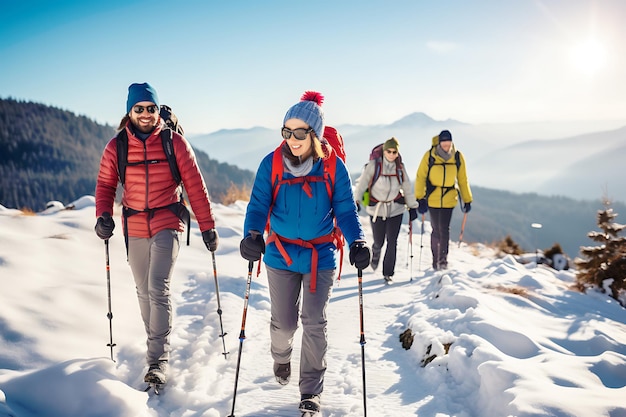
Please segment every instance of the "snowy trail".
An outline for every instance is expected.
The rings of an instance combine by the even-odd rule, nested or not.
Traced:
[[[172,338],[173,347],[170,382],[161,397],[151,396],[148,402],[156,416],[230,415],[239,347],[239,330],[241,326],[247,269],[236,248],[224,248],[216,258],[220,291],[227,357],[223,355],[213,271],[208,261],[203,271],[183,271],[187,278],[179,281],[174,296],[176,309]],[[365,270],[363,276],[366,387],[368,412],[372,415],[408,415],[415,411],[413,400],[403,401],[399,369],[397,347],[402,324],[398,323],[398,315],[412,299],[411,291],[405,291],[404,287],[418,284],[417,278],[411,283],[405,266],[406,254],[399,250],[396,280],[391,286],[386,286],[375,271]],[[301,329],[295,334],[292,381],[284,387],[275,382],[272,372],[272,360],[269,351],[269,325],[270,307],[265,268],[258,278],[255,264],[247,314],[235,409],[247,410],[245,416],[291,416],[296,414],[299,399],[298,376]],[[329,324],[329,340],[328,365],[322,402],[325,417],[363,416],[363,387],[357,274],[345,258],[341,280],[335,283],[328,310]],[[127,384],[142,388],[143,359],[139,351],[132,355],[120,354],[119,369],[129,368]],[[378,304],[368,301],[368,295],[379,291],[398,292],[393,304]],[[240,263],[242,272],[240,277],[220,274],[220,263]],[[382,395],[393,398],[396,409],[375,400]],[[220,230],[221,236],[239,232],[234,230]],[[181,258],[188,255],[183,247]],[[380,358],[380,351],[389,352]],[[354,331],[345,332],[346,327]]]
[[[234,248],[224,248],[216,258],[227,354],[224,358],[220,332],[214,276],[208,261],[202,271],[178,271],[179,276],[186,274],[185,279],[180,279],[174,292],[175,317],[173,326],[170,380],[166,389],[160,396],[151,395],[147,402],[154,416],[230,416],[232,403],[247,271],[245,263]],[[392,285],[385,285],[377,273],[367,269],[363,274],[366,391],[368,412],[372,415],[410,415],[415,411],[414,399],[402,398],[407,395],[401,387],[402,373],[397,363],[404,351],[398,352],[398,335],[407,323],[398,323],[398,315],[414,297],[408,286],[420,286],[415,272],[413,282],[409,282],[409,272],[405,266],[406,254],[399,250],[396,280]],[[288,386],[281,386],[274,380],[268,339],[270,307],[265,268],[258,278],[255,265],[249,300],[235,408],[235,415],[279,417],[296,415],[299,400],[298,377],[301,328],[296,332],[292,364],[292,378]],[[359,306],[357,273],[345,257],[341,281],[336,281],[328,310],[329,324],[329,340],[328,365],[322,402],[325,417],[363,416],[363,375],[360,339]],[[118,371],[126,370],[128,385],[139,389],[144,386],[141,377],[144,371],[142,352],[137,345],[131,354],[122,349],[118,355]],[[381,291],[398,293],[393,303],[368,302],[368,295]],[[241,276],[220,275],[220,263],[241,263]],[[384,395],[387,399],[383,404],[375,400]],[[222,236],[237,231],[219,230]],[[190,255],[184,247],[180,257]],[[389,403],[398,405],[390,410]],[[245,414],[237,412],[245,408]]]

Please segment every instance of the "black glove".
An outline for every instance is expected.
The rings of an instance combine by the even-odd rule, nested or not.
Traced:
[[[417,211],[421,214],[425,214],[428,210],[428,204],[426,199],[420,199],[418,200],[417,200],[419,205]]]
[[[104,240],[108,239],[113,235],[113,231],[115,227],[114,221],[110,213],[104,212],[99,218],[98,216],[97,222],[95,226],[95,231],[98,237]]]
[[[202,237],[204,242],[206,246],[209,251],[214,252],[216,251],[219,243],[219,236],[217,230],[213,228],[214,229],[207,230],[203,232],[202,233]]]
[[[469,213],[471,210],[471,203],[465,203],[462,210],[465,213]]]
[[[418,216],[417,210],[415,208],[411,208],[410,210],[409,208],[409,218],[411,222],[417,218]]]
[[[365,241],[355,241],[350,245],[350,249],[349,258],[351,265],[355,265],[357,269],[361,269],[362,270],[366,268],[370,265],[370,260],[371,256],[369,247],[367,247]]]
[[[261,258],[261,254],[265,254],[265,243],[263,238],[261,234],[257,232],[251,232],[251,234],[247,236],[241,241],[240,246],[240,253],[243,258],[251,262],[257,261]]]

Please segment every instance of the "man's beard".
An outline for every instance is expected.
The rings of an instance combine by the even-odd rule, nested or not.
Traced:
[[[134,123],[133,124],[136,130],[142,133],[146,133],[144,134],[151,133],[156,127],[156,125],[150,126],[140,126]]]

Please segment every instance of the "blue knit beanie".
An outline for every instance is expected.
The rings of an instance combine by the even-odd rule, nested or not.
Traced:
[[[126,113],[130,113],[131,110],[136,103],[143,102],[151,102],[159,106],[158,96],[156,91],[150,84],[146,83],[139,84],[137,83],[133,83],[128,87],[127,109]]]
[[[320,93],[307,91],[302,97],[300,102],[292,106],[287,112],[284,118],[283,125],[288,120],[294,118],[301,120],[308,124],[314,131],[319,140],[323,139],[324,129],[324,113],[321,107],[324,98]]]

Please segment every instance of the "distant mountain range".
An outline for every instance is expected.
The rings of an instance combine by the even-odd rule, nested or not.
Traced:
[[[626,201],[626,171],[624,161],[626,161],[626,126],[615,130],[587,134],[552,140],[532,140],[497,149],[476,159],[475,164],[476,168],[472,167],[472,175],[476,183],[480,183],[492,188],[505,189],[521,192],[535,192],[545,195],[558,195],[581,199],[597,199],[605,195],[617,200]]]
[[[451,130],[456,144],[465,154],[475,199],[464,232],[464,242],[493,243],[509,235],[526,250],[546,249],[558,242],[570,257],[578,255],[579,247],[593,244],[586,234],[596,229],[596,213],[601,207],[602,186],[607,183],[609,196],[615,198],[614,210],[626,217],[626,206],[618,201],[624,201],[624,173],[622,168],[626,153],[626,127],[598,133],[590,133],[590,127],[584,123],[559,126],[552,124],[496,124],[475,126],[453,120],[437,121],[422,113],[414,113],[391,124],[371,126],[351,125],[336,126],[344,137],[348,154],[347,165],[354,178],[358,175],[373,146],[395,135],[400,141],[400,148],[410,174],[414,173],[421,156],[429,147],[433,136],[443,129]],[[48,201],[56,200],[68,202],[93,193],[102,149],[115,130],[73,113],[41,104],[0,99],[0,205],[10,208],[29,207],[36,211],[43,209]],[[223,130],[206,135],[188,136],[213,197],[223,194],[230,184],[251,185],[260,160],[280,143],[279,129],[258,128]],[[455,209],[451,230],[451,239],[458,239],[462,215]],[[561,137],[563,131],[587,133]],[[419,242],[414,238],[414,254],[418,256]],[[531,228],[531,223],[542,223],[541,230]],[[415,222],[415,233],[419,234],[419,222]]]
[[[352,174],[358,174],[365,163],[372,147],[394,135],[400,142],[400,150],[409,173],[413,176],[423,155],[429,148],[432,138],[445,128],[451,131],[457,148],[465,155],[472,184],[515,192],[534,192],[544,195],[596,200],[602,197],[605,191],[615,200],[626,201],[626,171],[623,167],[626,156],[626,125],[615,129],[615,122],[607,130],[590,132],[590,122],[570,123],[491,124],[473,125],[454,120],[438,121],[423,113],[414,113],[388,125],[343,125],[335,126],[343,135],[348,155],[346,164]],[[204,151],[213,158],[231,163],[243,168],[255,171],[262,157],[273,150],[281,141],[279,129],[256,127],[248,129],[222,130],[209,134],[189,137],[193,146]],[[243,150],[233,159],[233,143]]]

